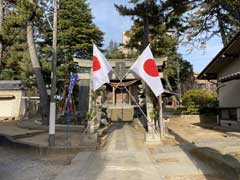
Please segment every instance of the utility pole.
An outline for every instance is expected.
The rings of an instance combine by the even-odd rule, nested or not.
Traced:
[[[53,54],[52,63],[51,82],[51,92],[50,105],[50,109],[49,126],[49,146],[55,146],[55,131],[56,113],[56,102],[55,98],[56,92],[56,72],[57,54],[57,25],[58,7],[58,0],[54,0],[54,7],[53,26],[53,33],[52,52],[52,56]]]

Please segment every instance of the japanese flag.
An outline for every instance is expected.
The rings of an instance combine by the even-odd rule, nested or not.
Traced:
[[[134,64],[132,65],[130,69],[134,72],[146,82],[146,83],[151,89],[155,95],[157,97],[163,93],[164,91],[164,89],[160,78],[156,64],[154,58],[150,49],[148,45],[146,48],[138,58]]]
[[[93,82],[93,90],[95,91],[103,85],[103,84],[108,83],[110,82],[108,74],[112,69],[112,68],[108,62],[105,57],[100,51],[94,43],[93,46],[93,66],[92,64],[93,76],[92,80]]]

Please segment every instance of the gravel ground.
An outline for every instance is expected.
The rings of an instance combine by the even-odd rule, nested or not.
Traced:
[[[29,152],[22,150],[12,149],[12,148],[0,146],[0,180],[53,180],[63,169],[65,167],[70,164],[71,160],[73,157],[73,155],[69,156],[63,155],[54,155],[46,157],[47,156],[43,157],[36,156]]]

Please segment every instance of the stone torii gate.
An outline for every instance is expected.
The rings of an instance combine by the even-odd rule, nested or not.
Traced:
[[[106,92],[105,97],[99,97],[98,103],[101,103],[103,99],[105,100],[104,104],[107,109],[108,114],[112,121],[132,121],[134,112],[137,108],[136,103],[141,105],[143,108],[146,107],[146,102],[144,98],[144,90],[142,86],[141,80],[136,75],[131,72],[129,72],[126,76],[125,75],[128,70],[135,61],[136,60],[130,59],[109,59],[110,63],[114,70],[109,74],[110,78],[110,84],[106,84]],[[91,94],[90,90],[91,74],[92,60],[88,59],[74,59],[74,62],[77,63],[80,69],[79,76],[80,81],[78,82],[79,88],[79,105],[78,109],[79,113],[82,117],[86,116],[89,106],[90,94]],[[162,58],[157,58],[156,61],[160,77],[163,78],[163,73],[167,59],[167,56]],[[153,106],[149,106],[147,112],[148,114],[153,110]],[[120,82],[124,75],[124,79]]]

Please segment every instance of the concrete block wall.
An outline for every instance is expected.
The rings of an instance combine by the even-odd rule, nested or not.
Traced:
[[[234,130],[240,130],[240,108],[237,108],[237,121],[232,121],[221,119],[220,120],[220,125],[224,127],[227,127]]]

